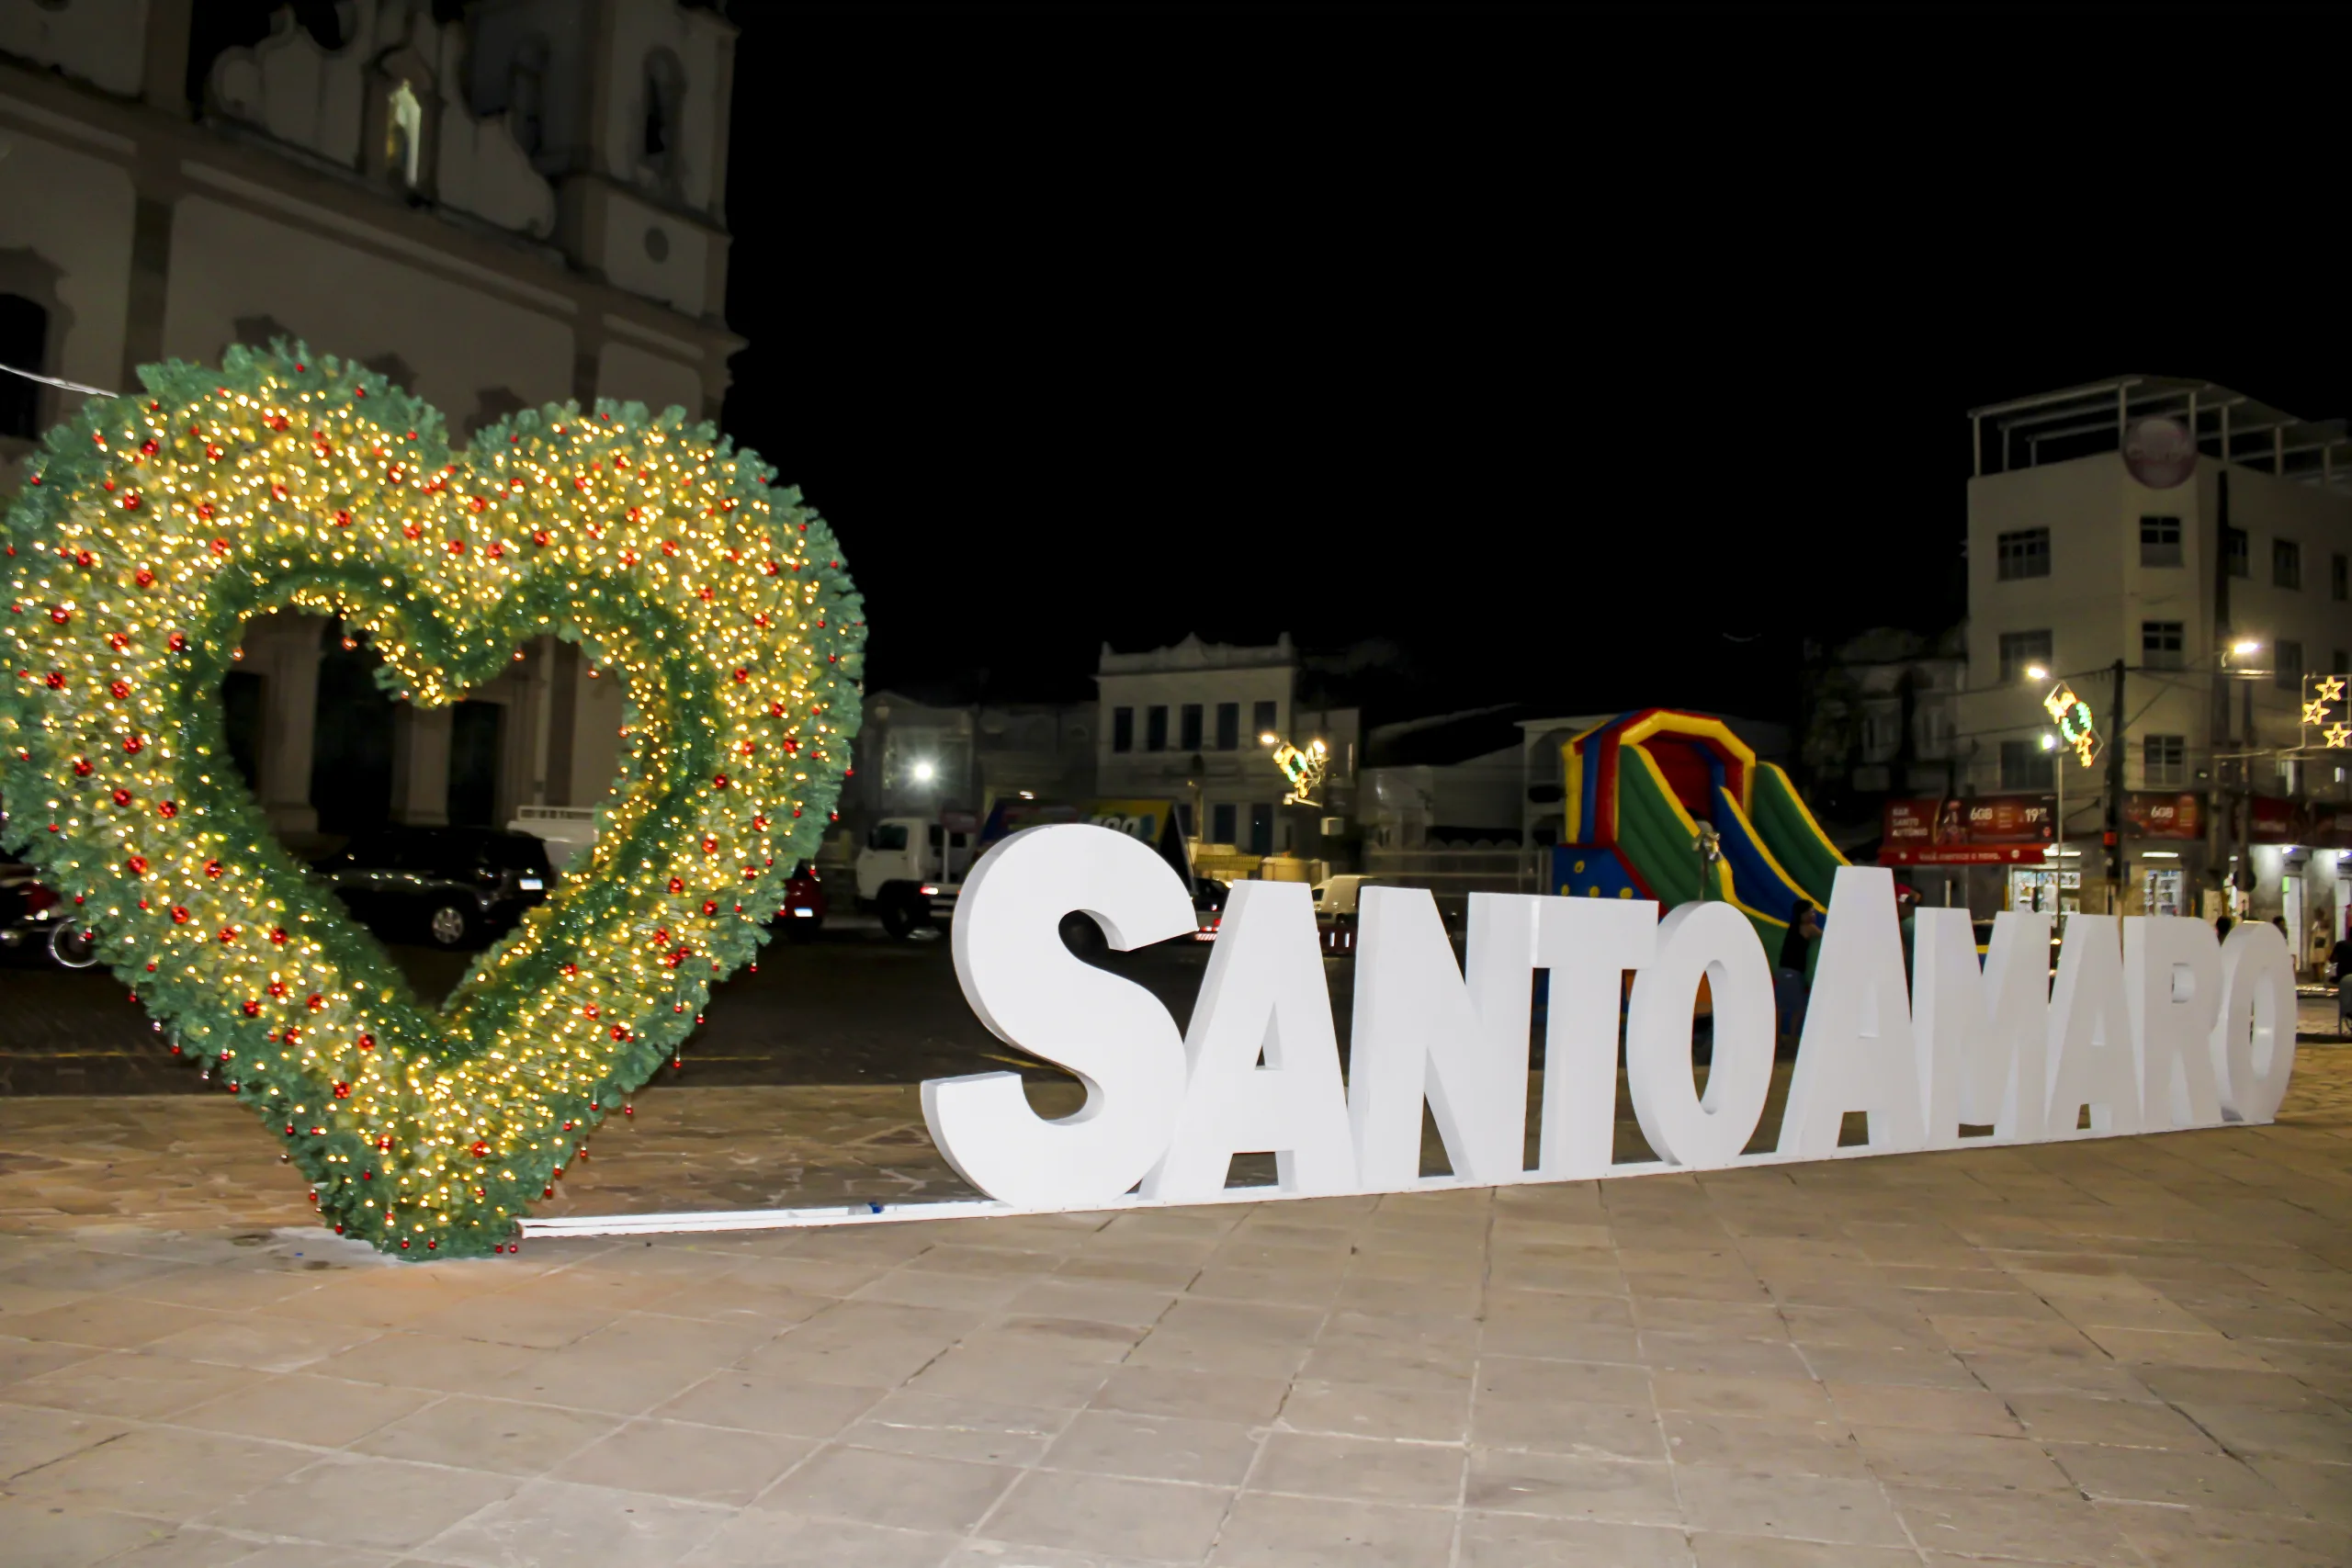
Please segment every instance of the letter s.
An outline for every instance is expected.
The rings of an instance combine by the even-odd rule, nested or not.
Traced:
[[[1071,1070],[1086,1083],[1087,1101],[1076,1113],[1057,1120],[1040,1119],[1029,1105],[1017,1073],[997,1072],[924,1081],[921,1099],[931,1135],[954,1168],[984,1193],[1025,1208],[1080,1207],[1114,1201],[1135,1185],[1166,1151],[1185,1089],[1186,1059],[1181,1036],[1166,1008],[1145,988],[1080,962],[1059,939],[1059,921],[1073,909],[1086,912],[1102,925],[1111,947],[1123,951],[1193,932],[1196,918],[1182,881],[1149,846],[1114,830],[1078,823],[1035,827],[1011,835],[981,858],[963,887],[951,931],[958,983],[978,1017],[999,1038]]]

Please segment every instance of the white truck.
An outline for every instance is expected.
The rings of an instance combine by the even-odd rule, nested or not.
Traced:
[[[998,801],[982,822],[968,813],[946,812],[935,818],[891,817],[873,824],[854,862],[858,907],[876,913],[888,935],[902,940],[926,929],[943,930],[951,922],[963,881],[975,861],[998,840],[1021,829],[1057,822],[1087,822],[1122,831],[1153,846],[1183,879],[1199,910],[1213,912],[1223,906],[1223,886],[1196,875],[1174,802],[1162,800],[1100,799],[1076,805],[1016,798]],[[1082,915],[1066,928],[1066,937],[1081,949],[1100,945],[1100,930]]]

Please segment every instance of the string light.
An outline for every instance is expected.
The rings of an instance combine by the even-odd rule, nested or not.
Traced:
[[[264,1116],[337,1230],[412,1258],[501,1252],[603,1119],[682,1047],[714,985],[755,954],[790,874],[831,820],[859,716],[864,614],[829,526],[757,458],[673,409],[656,418],[639,405],[555,406],[513,414],[452,455],[438,413],[364,368],[280,344],[266,353],[232,347],[220,371],[176,362],[141,370],[147,395],[93,401],[49,436],[7,520],[0,756],[11,840],[64,896],[170,1042]],[[329,888],[278,844],[232,763],[217,691],[251,618],[288,607],[334,617],[383,658],[379,682],[420,707],[448,705],[508,665],[518,644],[555,635],[625,685],[620,771],[587,863],[472,966],[446,1012],[424,1006],[379,945],[345,918]]]

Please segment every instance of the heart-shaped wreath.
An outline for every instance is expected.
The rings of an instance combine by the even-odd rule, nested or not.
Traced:
[[[413,1258],[500,1251],[585,1139],[691,1032],[711,986],[753,954],[797,862],[814,853],[835,802],[857,723],[863,613],[828,526],[758,460],[682,414],[610,404],[519,412],[450,452],[436,412],[361,367],[279,345],[271,353],[232,349],[220,371],[176,362],[141,370],[147,396],[96,400],[49,436],[8,521],[0,763],[11,840],[63,896],[177,1050],[196,1055],[281,1135],[335,1228]],[[336,616],[374,643],[400,695],[446,705],[505,668],[517,646],[552,633],[627,679],[624,758],[592,857],[471,968],[446,1011],[422,1004],[381,948],[346,918],[328,886],[278,844],[230,760],[218,692],[248,618],[288,606]]]

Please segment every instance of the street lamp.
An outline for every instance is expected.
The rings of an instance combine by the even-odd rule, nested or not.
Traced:
[[[936,766],[932,761],[924,760],[916,761],[912,770],[913,778],[920,784],[930,784],[936,775]]]
[[[2037,663],[2027,666],[2024,672],[2028,679],[2038,682],[2049,679],[2050,672],[2047,667]]]

